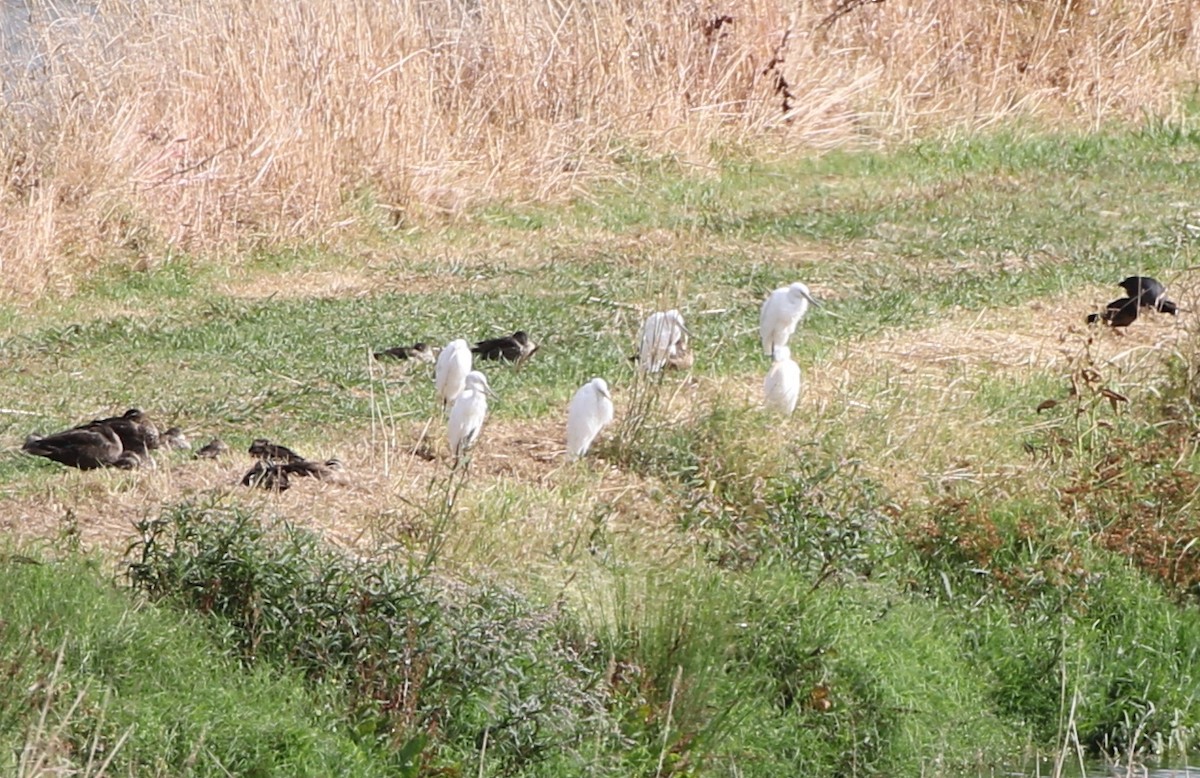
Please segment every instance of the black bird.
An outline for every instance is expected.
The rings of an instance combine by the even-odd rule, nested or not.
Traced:
[[[80,430],[95,430],[106,427],[114,431],[120,440],[124,450],[132,451],[143,457],[151,450],[158,448],[160,444],[159,434],[157,429],[142,410],[132,407],[120,416],[92,420],[73,429]]]
[[[285,469],[285,465],[272,463],[261,459],[245,474],[241,483],[246,486],[262,488],[281,492],[286,490],[290,487],[288,475]]]
[[[418,342],[410,346],[401,346],[390,348],[380,352],[375,352],[373,356],[377,360],[389,358],[400,360],[411,360],[429,363],[434,363],[433,349],[427,342]]]
[[[123,452],[123,446],[117,433],[112,427],[102,425],[89,429],[75,428],[47,436],[29,435],[22,447],[24,453],[44,457],[81,470],[89,470],[116,464]]]
[[[515,362],[523,361],[533,354],[538,348],[525,331],[516,331],[510,336],[479,341],[470,350],[484,360],[503,360]]]
[[[306,461],[303,457],[284,446],[271,443],[268,439],[254,439],[249,449],[249,453],[256,458],[272,463],[278,462],[287,463]]]
[[[1106,304],[1104,312],[1089,314],[1087,318],[1088,324],[1094,324],[1100,321],[1104,321],[1113,327],[1127,327],[1137,319],[1140,305],[1137,297],[1127,297],[1114,300]]]
[[[1119,284],[1131,298],[1137,298],[1141,307],[1150,307],[1160,312],[1172,315],[1177,315],[1177,305],[1166,297],[1165,287],[1157,280],[1151,277],[1131,276],[1125,279]]]
[[[214,438],[197,451],[196,458],[203,458],[214,459],[229,451],[229,446],[218,438]]]

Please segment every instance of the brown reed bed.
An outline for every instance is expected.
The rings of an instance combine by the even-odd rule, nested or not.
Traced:
[[[1173,113],[1200,61],[1200,14],[1189,0],[1092,1],[829,0],[803,5],[771,0],[725,2],[610,0],[592,3],[455,0],[354,3],[337,0],[297,5],[244,0],[166,5],[145,0],[117,0],[95,15],[33,0],[29,27],[37,56],[30,68],[5,71],[0,98],[0,294],[11,299],[48,290],[67,291],[79,276],[108,261],[150,267],[175,251],[221,258],[280,245],[337,243],[456,214],[488,200],[539,201],[569,196],[591,183],[620,174],[630,159],[665,154],[703,167],[732,147],[763,151],[812,149],[904,139],[935,130],[975,131],[1016,116],[1094,127],[1108,120]]]

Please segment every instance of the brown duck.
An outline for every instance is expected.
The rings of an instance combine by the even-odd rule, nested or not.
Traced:
[[[284,465],[269,462],[265,460],[260,460],[246,473],[241,482],[244,486],[256,487],[281,492],[290,488],[289,478]]]
[[[191,450],[191,442],[179,426],[174,426],[167,429],[160,437],[160,444],[170,450]]]
[[[401,346],[390,348],[380,352],[375,352],[373,356],[377,360],[386,359],[411,360],[433,364],[434,360],[433,348],[427,342],[418,342],[410,346]]]
[[[196,456],[198,458],[214,459],[219,457],[229,451],[229,446],[218,438],[214,438],[197,451]]]
[[[117,433],[112,427],[101,425],[95,428],[75,428],[47,436],[29,435],[21,449],[26,453],[47,458],[65,465],[83,470],[89,470],[116,464],[123,454],[122,442]]]
[[[343,463],[335,458],[322,462],[300,460],[280,465],[281,469],[290,476],[312,477],[321,480],[337,481],[342,478]]]
[[[143,457],[151,450],[157,449],[160,444],[159,432],[141,409],[131,408],[120,416],[92,420],[73,429],[78,430],[95,430],[106,427],[112,430],[119,438],[124,450],[132,451]]]
[[[285,446],[271,443],[268,439],[260,438],[253,441],[248,450],[251,455],[259,459],[272,463],[280,462],[285,463],[302,462],[306,459]]]

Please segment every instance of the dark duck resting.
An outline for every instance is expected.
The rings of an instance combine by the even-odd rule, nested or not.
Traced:
[[[1132,297],[1115,299],[1107,304],[1104,311],[1100,313],[1089,314],[1087,318],[1088,325],[1102,321],[1113,327],[1120,328],[1127,327],[1137,319],[1140,305],[1138,298]]]
[[[119,457],[112,463],[112,467],[125,470],[131,470],[140,469],[145,461],[150,461],[152,465],[154,460],[143,460],[143,458],[133,451],[123,451]]]
[[[214,438],[197,451],[196,456],[198,458],[214,459],[219,457],[229,451],[229,446],[218,438]]]
[[[160,437],[160,444],[171,450],[191,450],[191,443],[179,426],[174,426],[167,429]]]
[[[516,331],[510,336],[479,341],[470,350],[482,359],[489,360],[504,360],[513,362],[524,361],[536,351],[538,347],[524,331]]]
[[[290,486],[288,475],[285,469],[286,465],[273,463],[261,459],[246,473],[241,482],[244,486],[257,487],[281,492],[287,490]]]
[[[101,428],[111,429],[119,438],[124,450],[131,451],[144,458],[150,451],[159,447],[160,442],[158,430],[149,420],[143,411],[133,407],[120,416],[92,420],[73,429],[78,430],[97,430]]]
[[[1119,284],[1130,298],[1138,298],[1140,306],[1152,308],[1160,312],[1172,315],[1177,315],[1177,304],[1166,297],[1165,287],[1157,280],[1151,277],[1131,276],[1125,279]]]
[[[303,457],[286,447],[281,445],[271,443],[269,440],[260,438],[253,441],[248,451],[252,456],[270,463],[289,463],[306,461]]]
[[[343,467],[342,462],[336,458],[321,462],[303,460],[279,465],[288,476],[312,477],[321,480],[328,480],[332,481],[340,479]]]
[[[115,465],[122,458],[123,448],[121,440],[112,427],[101,425],[95,428],[75,428],[47,436],[29,435],[21,449],[26,453],[44,457],[68,466],[86,470]]]
[[[379,360],[384,359],[411,360],[430,363],[434,363],[434,355],[432,347],[427,342],[418,342],[410,346],[399,346],[374,353],[374,359]]]

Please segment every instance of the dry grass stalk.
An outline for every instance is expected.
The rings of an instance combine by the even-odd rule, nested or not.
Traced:
[[[91,16],[33,2],[34,66],[4,73],[0,126],[0,287],[10,295],[67,287],[76,275],[103,261],[153,264],[167,249],[211,253],[298,241],[328,241],[463,208],[492,197],[543,199],[576,190],[580,182],[613,173],[613,161],[631,149],[707,164],[715,142],[829,146],[867,138],[905,137],[932,127],[980,128],[1007,116],[1034,113],[1095,124],[1106,118],[1171,112],[1181,84],[1200,66],[1200,14],[1188,0],[1135,0],[1127,3],[916,0],[879,3],[827,2],[797,6],[777,0],[566,3],[526,3],[513,0],[361,3],[336,0],[283,8],[260,0],[226,0],[171,9],[146,0],[122,0]]]

